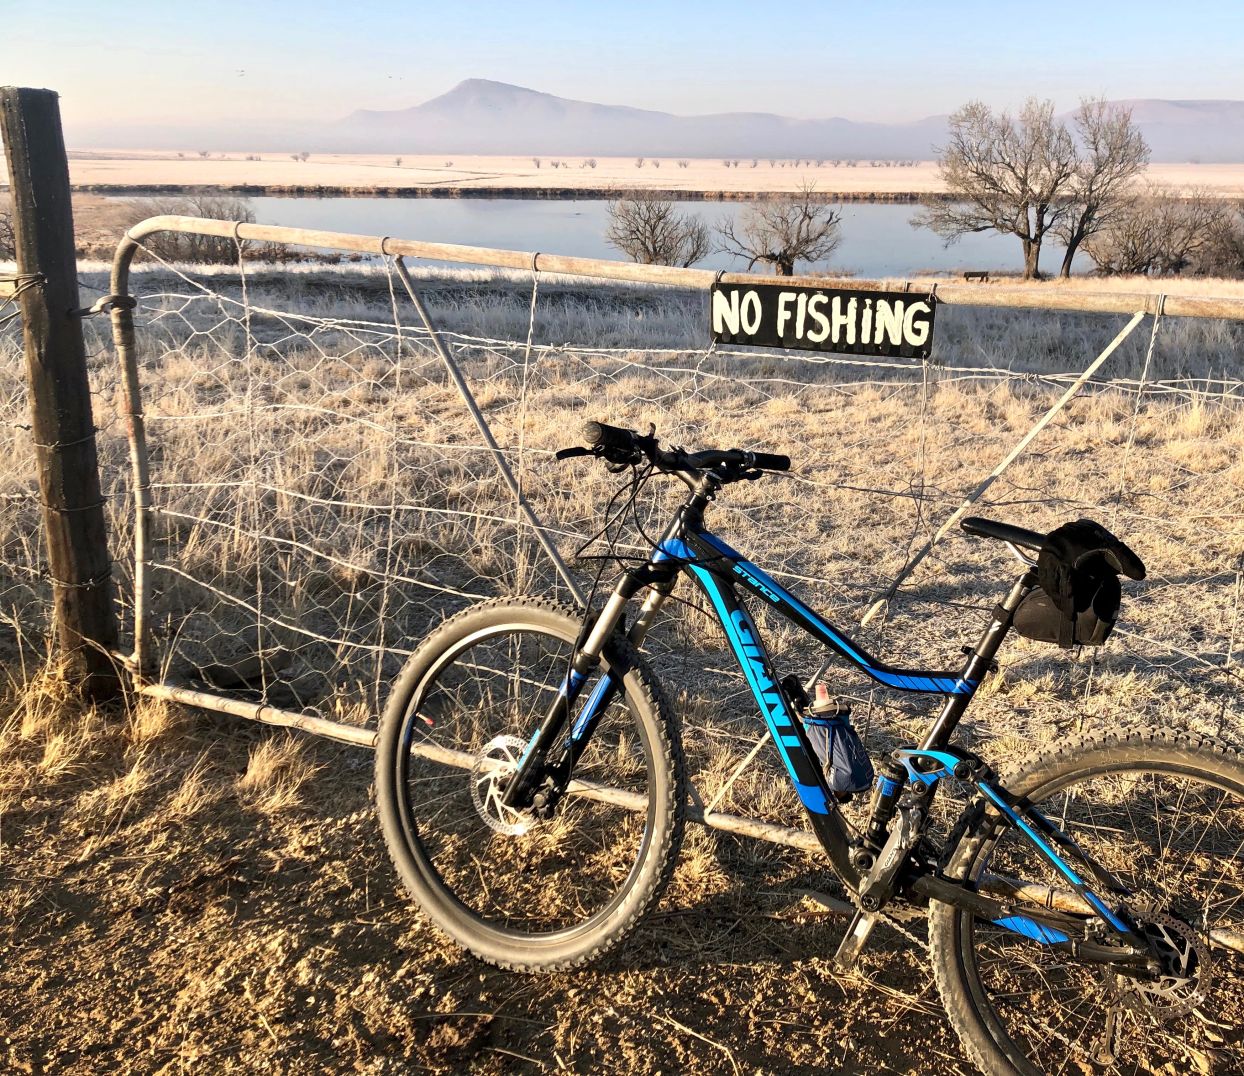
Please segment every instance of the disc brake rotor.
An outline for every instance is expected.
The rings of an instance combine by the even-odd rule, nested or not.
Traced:
[[[522,739],[511,735],[499,735],[487,743],[475,760],[470,770],[471,796],[478,814],[491,829],[505,835],[518,836],[527,833],[533,824],[530,814],[506,806],[502,800],[509,778],[518,770],[519,762],[527,745]]]
[[[1147,1014],[1159,1020],[1167,1020],[1189,1013],[1204,1001],[1208,993],[1211,960],[1208,948],[1193,927],[1179,918],[1154,909],[1129,909],[1140,933],[1149,943],[1162,965],[1162,970],[1156,979],[1146,980],[1108,974],[1108,985],[1123,1007]]]

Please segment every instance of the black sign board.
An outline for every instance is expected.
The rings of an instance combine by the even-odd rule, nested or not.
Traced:
[[[721,343],[887,357],[928,358],[931,353],[936,303],[933,295],[903,292],[857,291],[752,283],[744,284],[714,284],[709,295],[712,339]]]

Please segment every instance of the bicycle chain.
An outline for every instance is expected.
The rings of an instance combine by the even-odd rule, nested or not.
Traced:
[[[883,911],[872,913],[877,920],[894,930],[927,954],[930,950],[928,942],[904,926],[901,921],[892,915],[888,915]]]

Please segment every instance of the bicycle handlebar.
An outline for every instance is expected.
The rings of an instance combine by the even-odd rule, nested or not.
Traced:
[[[671,449],[662,448],[654,435],[593,421],[584,426],[584,437],[596,453],[615,463],[636,463],[646,458],[660,470],[675,473],[725,466],[745,470],[788,471],[792,465],[788,455],[738,450],[711,450],[689,453],[677,448]]]

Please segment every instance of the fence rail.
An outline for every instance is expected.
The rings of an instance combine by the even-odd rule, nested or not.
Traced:
[[[470,265],[701,289],[718,282],[737,284],[773,282],[772,275],[718,273],[714,271],[439,243],[326,231],[168,215],[149,218],[129,229],[117,249],[112,280],[114,292],[125,293],[129,263],[142,240],[161,231],[388,256],[401,256]],[[1211,318],[1244,321],[1244,299],[1158,295],[1150,293],[1073,293],[1054,290],[937,282],[936,293],[939,303],[973,307],[1132,314],[1138,311],[1175,317]],[[889,290],[895,282],[799,276],[781,279],[793,285],[840,286],[859,290]]]

